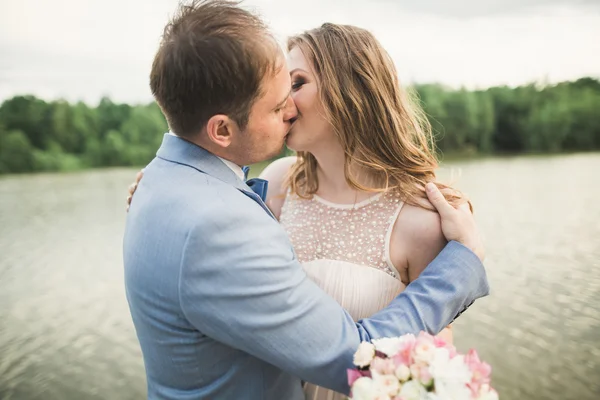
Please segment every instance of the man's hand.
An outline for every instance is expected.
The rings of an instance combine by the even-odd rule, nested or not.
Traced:
[[[459,242],[470,249],[483,261],[485,257],[485,250],[472,213],[467,206],[456,208],[449,204],[435,184],[429,182],[426,186],[426,192],[430,202],[437,210],[441,218],[441,224],[443,233],[448,241],[453,240]]]
[[[127,202],[127,210],[128,212],[130,206],[133,195],[134,194],[141,179],[142,179],[144,170],[143,169],[137,173],[135,181],[129,186],[128,191],[128,195],[126,200]]]

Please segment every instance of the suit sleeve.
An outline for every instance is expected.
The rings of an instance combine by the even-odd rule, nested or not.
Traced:
[[[483,267],[475,255],[457,243],[451,242],[419,277],[385,309],[370,318],[355,323],[347,312],[334,300],[316,286],[306,275],[296,259],[285,234],[279,225],[258,207],[243,213],[233,207],[225,217],[221,211],[205,212],[195,228],[189,232],[181,265],[180,282],[180,303],[185,316],[199,331],[215,340],[246,352],[305,380],[344,393],[349,391],[346,379],[346,369],[352,367],[352,357],[360,341],[418,332],[422,329],[436,334],[477,298],[487,294],[487,284]]]

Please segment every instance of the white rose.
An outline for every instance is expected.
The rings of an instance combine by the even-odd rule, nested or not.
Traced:
[[[465,385],[471,381],[472,373],[464,361],[464,356],[457,356],[451,359],[447,350],[443,348],[436,348],[434,352],[429,371],[434,379],[435,391],[440,400],[469,400],[471,397],[470,389]]]
[[[368,366],[373,359],[375,355],[375,347],[372,343],[366,342],[361,342],[354,356],[353,361],[355,365],[359,367],[363,367]]]
[[[376,350],[381,352],[385,354],[390,357],[395,355],[399,351],[401,342],[399,338],[393,337],[391,338],[385,338],[377,339],[372,341],[374,345]]]
[[[453,383],[435,381],[435,389],[438,400],[471,400],[472,398],[470,389],[466,385]]]
[[[402,364],[395,370],[395,374],[398,379],[402,382],[403,382],[407,381],[410,377],[411,373],[409,368],[406,365]]]
[[[441,381],[465,385],[471,381],[472,377],[472,373],[464,360],[464,356],[455,356],[454,358],[450,359],[448,350],[443,348],[436,348],[433,353],[433,356],[429,366],[429,371],[436,382]]]
[[[367,377],[361,377],[354,382],[352,386],[352,400],[374,400],[378,393],[377,393],[375,384],[371,378]]]
[[[421,379],[420,378],[420,366],[415,364],[414,364],[410,366],[410,371],[412,379],[417,380]]]
[[[402,385],[399,395],[399,397],[405,400],[427,400],[427,392],[425,388],[417,381],[411,380]]]
[[[391,400],[390,396],[389,396],[385,394],[379,394],[375,396],[373,400]]]
[[[497,392],[486,384],[483,384],[481,388],[478,395],[477,400],[498,400],[499,398]]]
[[[393,375],[386,375],[374,374],[373,378],[375,385],[377,388],[378,392],[391,396],[397,395],[400,389],[400,383],[397,377]]]
[[[371,342],[375,345],[376,350],[381,352],[385,354],[390,357],[396,355],[399,351],[403,343],[407,341],[415,341],[415,336],[411,334],[407,334],[400,337],[393,337],[377,339]]]
[[[422,363],[429,364],[433,358],[435,348],[434,345],[427,342],[421,342],[416,345],[414,351],[414,359],[416,363]]]

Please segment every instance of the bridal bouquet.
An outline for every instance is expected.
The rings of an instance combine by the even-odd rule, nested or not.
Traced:
[[[371,342],[362,342],[354,356],[354,363],[357,368],[348,370],[348,378],[351,389],[351,399],[356,400],[498,400],[498,393],[490,387],[490,379],[491,367],[480,360],[475,350],[471,350],[465,355],[458,354],[454,346],[447,344],[443,340],[423,332],[416,337],[410,334],[399,337],[378,339]]]

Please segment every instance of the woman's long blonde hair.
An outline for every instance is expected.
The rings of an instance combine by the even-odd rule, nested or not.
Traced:
[[[350,186],[359,190],[375,192],[397,190],[407,203],[428,208],[424,187],[427,182],[435,182],[451,204],[458,205],[468,201],[460,192],[436,181],[435,171],[438,166],[434,150],[435,145],[430,125],[423,111],[400,86],[393,61],[374,36],[366,30],[354,26],[325,23],[320,27],[290,38],[287,43],[288,51],[297,46],[313,67],[325,116],[332,127],[345,153],[345,177]],[[299,151],[297,161],[291,169],[286,181],[292,192],[302,197],[310,197],[318,190],[317,161],[311,153]],[[378,187],[365,187],[359,183],[350,168],[352,161],[376,180]]]

